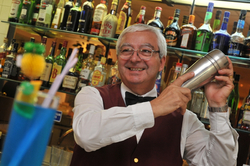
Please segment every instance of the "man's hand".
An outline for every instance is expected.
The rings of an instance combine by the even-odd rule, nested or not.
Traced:
[[[157,117],[166,115],[171,113],[175,111],[179,111],[182,114],[184,114],[186,110],[187,103],[191,100],[191,93],[190,89],[181,87],[182,84],[186,81],[190,79],[194,76],[194,75],[193,71],[192,73],[188,73],[179,77],[161,93],[160,96],[150,102],[151,104],[155,119]]]
[[[233,89],[234,87],[232,77],[233,79],[233,66],[231,60],[227,57],[229,63],[229,67],[218,71],[219,75],[220,76],[215,76],[216,81],[214,82],[208,83],[210,84],[205,85],[205,94],[208,101],[209,106],[212,107],[221,107],[225,105],[228,97]]]

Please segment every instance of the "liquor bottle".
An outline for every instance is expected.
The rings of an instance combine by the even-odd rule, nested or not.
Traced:
[[[164,80],[166,85],[167,87],[169,83],[170,83],[171,79],[170,77],[172,77],[175,71],[176,63],[177,62],[173,62],[172,67],[171,67],[167,76],[168,77],[164,77],[167,79]]]
[[[250,58],[250,27],[249,25],[249,29],[247,35],[247,36],[244,40],[244,44],[242,52],[242,56],[248,58]]]
[[[45,51],[46,49],[47,38],[48,37],[44,36],[42,38],[41,46],[42,44],[45,48]],[[46,50],[44,53],[43,52],[44,57],[46,57]]]
[[[60,0],[57,6],[56,10],[52,23],[51,28],[56,29],[58,29],[60,27],[60,23],[63,11],[64,10],[65,0]]]
[[[59,75],[62,71],[66,63],[66,59],[65,56],[67,51],[67,47],[68,41],[64,41],[61,49],[60,55],[57,56],[54,60],[52,69],[49,82],[50,86],[53,83],[57,75]]]
[[[26,24],[30,22],[33,16],[34,9],[35,5],[35,1],[33,0],[23,0],[23,3],[21,13],[19,19],[19,23],[21,23]]]
[[[137,16],[135,20],[135,24],[145,24],[146,23],[145,20],[144,16],[145,18],[146,7],[145,6],[141,6],[140,11]]]
[[[53,41],[51,47],[49,55],[45,58],[46,65],[44,70],[40,78],[40,80],[42,80],[43,81],[42,86],[47,87],[49,86],[49,79],[51,74],[52,68],[54,61],[54,55],[55,51],[56,43],[57,42]]]
[[[117,62],[113,65],[115,66],[112,66],[108,76],[108,79],[107,84],[116,84],[122,81],[121,80],[119,73],[118,66],[118,61],[115,61]]]
[[[247,111],[249,111],[250,109],[250,89],[249,92],[247,96],[243,101],[242,103],[243,103],[239,110],[237,117],[237,125],[236,127],[240,129],[244,124],[243,121],[244,112]]]
[[[60,55],[61,50],[62,46],[62,43],[59,43],[58,47],[55,54],[54,53],[54,58],[55,58],[59,55]]]
[[[166,28],[167,27],[172,23],[172,22],[174,18],[172,17],[174,16],[169,16],[167,24]]]
[[[78,61],[75,66],[74,70],[79,73],[80,73],[82,67],[83,59],[83,49],[84,48],[80,47],[78,53]]]
[[[193,50],[195,46],[196,37],[197,29],[194,25],[195,16],[194,15],[190,15],[189,17],[188,24],[184,25],[180,28],[180,38],[178,44],[179,47],[184,48],[191,49]]]
[[[228,55],[235,56],[242,56],[242,52],[244,43],[245,36],[244,38],[243,32],[247,10],[241,10],[240,16],[237,24],[236,32],[233,34],[231,36],[229,43]]]
[[[216,13],[215,19],[214,20],[212,29],[213,31],[214,32],[218,31],[220,28],[220,24],[222,11],[221,10],[217,10]]]
[[[147,23],[147,25],[153,26],[154,27],[159,28],[159,29],[163,34],[164,26],[160,20],[162,9],[161,7],[157,7],[156,6],[155,11],[153,19],[149,20]]]
[[[113,0],[112,3],[111,9],[109,14],[104,17],[101,28],[99,36],[111,38],[113,38],[115,34],[117,26],[116,7],[117,9],[117,0]]]
[[[3,41],[3,43],[0,47],[0,77],[2,75],[4,63],[5,63],[6,53],[8,43],[8,39],[6,36]]]
[[[131,0],[126,0],[126,1],[121,10],[119,14],[119,15],[116,31],[115,38],[118,38],[121,33],[125,28],[130,26],[131,22],[132,15],[131,6]]]
[[[200,27],[198,28],[197,33],[196,39],[195,50],[206,52],[210,51],[209,50],[209,48],[213,38],[213,33],[211,28],[210,23],[212,16],[213,9],[214,5],[214,3],[210,2],[208,5],[208,6],[205,18],[204,20],[204,24]]]
[[[16,43],[14,45],[14,50],[15,50],[13,54],[14,54],[14,61],[12,65],[12,69],[10,73],[9,78],[14,80],[18,80],[19,73],[21,69],[21,68],[16,65],[16,59],[18,55],[17,53],[18,51],[18,45],[20,44]]]
[[[235,94],[234,89],[233,89],[228,97],[227,102],[229,115],[231,116],[232,111],[232,107],[234,100],[234,96]],[[235,77],[236,73],[234,72],[233,76],[234,80],[235,83]]]
[[[75,64],[75,66],[71,68],[67,74],[65,76],[62,83],[62,90],[66,92],[71,92],[71,93],[75,92],[75,89],[76,91],[78,81],[79,75],[75,68],[76,66]],[[71,48],[69,48],[68,53],[67,60],[70,57],[73,49]]]
[[[230,32],[231,35],[235,33],[236,32],[237,24],[239,22],[235,21],[234,22],[233,27],[231,33]]]
[[[83,3],[82,8],[82,10],[80,16],[78,28],[78,32],[85,33],[90,33],[92,23],[93,19],[93,16],[94,6],[92,2],[92,0],[87,0],[87,1]]]
[[[82,87],[90,85],[90,75],[91,75],[93,71],[95,66],[93,57],[95,48],[95,45],[90,45],[90,48],[88,58],[83,62],[82,67],[79,78],[78,87],[76,91],[76,92],[80,91]]]
[[[11,54],[11,52],[13,48],[15,43],[16,43],[16,39],[12,39],[11,43],[7,49],[6,50],[6,55],[7,55]]]
[[[42,0],[41,3],[39,12],[37,21],[36,22],[36,26],[48,27],[52,27],[50,26],[51,22],[52,15],[54,4],[54,0]]]
[[[60,22],[60,29],[62,30],[66,30],[67,20],[71,9],[74,5],[74,0],[71,0],[67,1],[62,12],[62,14]]]
[[[185,15],[184,14],[181,26],[185,25],[189,23],[189,16]]]
[[[235,76],[234,85],[234,100],[232,101],[231,108],[230,120],[233,127],[235,127],[237,122],[236,120],[237,116],[238,107],[240,95],[239,97],[239,86],[238,86],[240,78],[240,75],[236,74]]]
[[[15,59],[18,47],[18,43],[14,43],[14,46],[12,47],[11,54],[7,55],[5,61],[2,74],[2,77],[7,78],[9,78],[12,72],[13,66],[15,63]]]
[[[212,49],[220,49],[224,54],[228,54],[227,53],[229,46],[229,41],[231,36],[230,35],[227,31],[228,22],[230,14],[230,12],[226,11],[224,14],[224,16],[222,24],[220,30],[215,32],[214,34],[212,46]]]
[[[11,3],[10,11],[8,19],[8,21],[13,22],[18,22],[21,12],[23,3],[23,0],[12,0],[12,5]]]
[[[77,1],[74,7],[70,9],[70,11],[68,17],[66,26],[66,30],[71,31],[72,31],[76,32],[78,27],[79,21],[81,10],[81,0],[77,0]]]
[[[30,22],[27,23],[31,25],[36,25],[36,21],[37,21],[40,8],[40,6],[41,0],[36,0],[35,3],[35,5],[34,10],[32,18]]]
[[[107,11],[106,0],[101,0],[101,3],[96,6],[94,13],[92,25],[91,29],[90,34],[97,35],[99,35],[102,23],[102,22],[104,18],[107,14]]]
[[[180,74],[182,67],[182,63],[178,63],[178,61],[175,66],[174,72],[171,72],[171,76],[170,74],[169,77],[166,83],[167,86],[171,84],[173,81],[177,79]]]
[[[179,9],[175,9],[174,18],[173,22],[167,27],[166,28],[164,34],[168,46],[177,46],[177,44],[179,37],[180,33],[180,29],[178,23],[180,12],[180,10]]]
[[[98,63],[95,67],[91,77],[91,83],[90,85],[94,87],[100,87],[104,85],[105,84],[106,74],[106,70],[105,65],[106,61],[106,57],[102,56],[101,59],[101,61],[98,61]]]

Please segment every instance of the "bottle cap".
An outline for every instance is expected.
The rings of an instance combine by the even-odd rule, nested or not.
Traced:
[[[67,47],[68,41],[64,41],[62,46],[65,48]]]
[[[241,10],[240,16],[239,19],[241,20],[245,20],[246,14],[247,14],[247,10]]]
[[[176,65],[176,66],[180,66],[181,68],[182,64],[182,63],[177,62]]]
[[[146,10],[146,6],[141,6],[141,9]]]
[[[160,7],[156,7],[155,10],[159,10],[162,11],[162,8]]]
[[[173,20],[173,16],[169,16],[168,19],[169,20]]]
[[[188,65],[187,64],[183,64],[182,67],[184,68],[188,68]]]
[[[178,14],[179,16],[180,12],[180,9],[175,9],[175,15]]]
[[[93,56],[95,49],[95,45],[91,45],[90,47],[89,54],[92,54]]]
[[[52,47],[56,46],[56,41],[52,41]]]
[[[207,8],[207,12],[213,12],[214,3],[210,2],[209,3]]]
[[[216,12],[216,16],[215,19],[219,19],[220,21],[222,12],[221,10],[217,10]]]
[[[83,51],[83,47],[81,47],[80,46],[79,51],[78,53],[82,53]]]
[[[192,23],[193,24],[195,20],[195,15],[190,15],[189,18],[189,23]]]
[[[225,17],[229,18],[230,14],[230,12],[226,11],[225,10],[224,17]]]
[[[43,44],[46,44],[47,40],[47,37],[45,36],[43,36],[42,41]]]
[[[235,81],[237,81],[237,83],[240,79],[240,75],[236,74],[235,77]]]

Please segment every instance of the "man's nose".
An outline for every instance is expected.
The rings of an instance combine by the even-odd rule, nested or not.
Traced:
[[[138,52],[138,48],[137,50],[134,50],[134,51],[130,58],[131,61],[141,61],[141,59]]]

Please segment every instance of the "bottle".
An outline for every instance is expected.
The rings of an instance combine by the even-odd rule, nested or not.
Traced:
[[[54,4],[54,0],[42,0],[40,6],[38,17],[37,21],[36,22],[36,26],[49,27],[51,27],[51,23],[52,15]]]
[[[224,14],[224,16],[222,24],[220,30],[215,32],[214,34],[212,46],[213,49],[220,49],[224,54],[228,54],[227,53],[229,46],[229,41],[231,36],[230,35],[227,31],[228,22],[230,14],[230,12],[226,11]]]
[[[67,51],[67,47],[68,41],[64,41],[61,49],[60,55],[57,56],[54,60],[52,69],[49,82],[50,86],[53,83],[57,75],[59,75],[62,71],[66,63],[66,58],[65,56]]]
[[[90,33],[92,23],[93,19],[93,16],[94,6],[92,2],[92,0],[87,0],[87,1],[83,3],[82,8],[82,10],[80,16],[78,28],[78,32],[85,33]]]
[[[19,23],[21,23],[26,24],[30,22],[33,16],[34,9],[35,5],[35,1],[33,0],[23,0],[23,3],[21,13],[19,19]]]
[[[63,13],[65,2],[65,0],[60,0],[57,6],[56,10],[52,23],[51,28],[54,29],[58,29],[60,26],[61,18]]]
[[[248,58],[250,58],[250,27],[249,25],[249,29],[247,35],[247,36],[244,40],[244,44],[242,52],[242,56]]]
[[[70,12],[68,17],[66,26],[66,30],[71,31],[72,31],[76,32],[78,27],[79,21],[81,10],[81,0],[77,0],[77,1],[74,7],[70,9]]]
[[[181,26],[185,25],[189,23],[189,16],[185,15],[184,14]]]
[[[205,18],[204,20],[204,24],[200,27],[198,28],[197,33],[196,39],[195,50],[206,52],[210,51],[209,50],[209,48],[213,38],[213,33],[211,28],[210,23],[212,16],[213,9],[214,5],[214,3],[210,2],[208,5],[208,6]]]
[[[122,81],[121,80],[119,73],[118,66],[118,61],[115,61],[117,62],[113,65],[115,66],[112,66],[110,71],[109,74],[107,84],[116,84]]]
[[[76,91],[76,92],[80,91],[82,87],[90,85],[90,76],[92,73],[94,69],[95,65],[94,66],[94,61],[93,57],[95,49],[95,45],[90,45],[90,48],[88,58],[83,62],[82,67],[79,78],[78,87]]]
[[[2,75],[4,63],[5,63],[6,53],[8,43],[8,39],[6,36],[3,41],[3,43],[0,47],[0,77]]]
[[[51,47],[49,55],[45,58],[46,65],[44,70],[40,78],[40,80],[42,80],[43,81],[42,86],[47,87],[49,86],[49,80],[51,73],[52,68],[54,61],[54,55],[55,51],[56,43],[57,42],[53,41]]]
[[[164,34],[168,46],[177,46],[177,44],[179,37],[180,33],[180,29],[178,23],[180,12],[180,10],[179,9],[175,9],[174,18],[173,22],[167,27],[166,28]]]
[[[239,22],[235,21],[234,22],[233,27],[231,33],[231,35],[235,33],[236,32],[237,24]]]
[[[180,76],[184,74],[188,67],[188,64],[183,64],[181,69]]]
[[[113,38],[115,35],[116,30],[117,26],[116,7],[117,9],[117,0],[113,0],[112,3],[111,9],[109,14],[104,17],[101,28],[99,36],[111,38]]]
[[[164,81],[167,83],[165,83],[167,87],[169,85],[172,78],[174,74],[176,65],[177,62],[173,62],[173,64],[169,71],[168,75],[166,76],[169,76],[164,78],[168,78]]]
[[[12,54],[11,53],[12,49],[13,49],[15,42],[16,44],[16,39],[12,39],[11,44],[9,46],[6,51],[6,55]]]
[[[167,24],[166,28],[167,27],[172,23],[172,22],[174,18],[172,17],[174,16],[169,16]]]
[[[233,34],[231,36],[229,43],[228,55],[240,57],[238,56],[242,56],[242,52],[244,43],[245,36],[244,38],[243,32],[247,10],[241,10],[240,16],[237,24],[236,32]]]
[[[83,59],[83,49],[84,48],[80,47],[78,53],[78,61],[75,66],[74,69],[76,72],[80,73],[82,67]]]
[[[36,25],[36,21],[37,21],[40,8],[40,6],[41,0],[36,0],[35,3],[35,5],[34,10],[32,18],[30,22],[27,23],[31,25]]]
[[[46,48],[47,38],[48,37],[44,36],[42,38],[41,46],[42,44],[45,48],[45,52],[43,54],[45,58],[46,56]]]
[[[156,6],[154,15],[153,19],[149,20],[147,24],[148,25],[150,25],[154,27],[159,28],[159,29],[163,34],[164,26],[160,20],[162,9],[161,7],[157,7]]]
[[[78,79],[79,75],[75,68],[76,67],[72,67],[69,71],[65,76],[62,82],[62,90],[66,92],[69,92],[74,93],[77,87]],[[69,48],[68,53],[67,60],[70,57],[73,49],[71,48]]]
[[[12,47],[11,54],[7,55],[5,61],[2,74],[2,77],[6,78],[10,78],[10,76],[12,72],[13,67],[15,63],[15,59],[18,47],[18,43],[14,43],[14,46]]]
[[[203,103],[205,101],[203,101],[205,96],[203,90],[199,88],[200,89],[195,90],[192,94],[192,98],[191,101],[190,110],[195,113],[198,117],[200,117]]]
[[[221,10],[217,10],[216,13],[215,19],[214,20],[212,29],[214,33],[215,32],[218,31],[220,28],[220,23],[222,11]]]
[[[121,10],[119,14],[119,15],[116,31],[115,38],[118,38],[121,33],[126,27],[130,26],[131,22],[132,15],[131,6],[131,0],[126,0],[126,1]]]
[[[21,13],[23,2],[23,0],[12,0],[12,5],[11,3],[10,11],[8,19],[9,22],[18,22],[19,20],[20,15]]]
[[[101,61],[98,61],[98,63],[95,67],[91,77],[91,86],[96,87],[100,87],[104,85],[105,84],[106,74],[106,70],[105,65],[106,61],[106,57],[102,56],[101,59]]]
[[[145,6],[141,6],[140,11],[137,16],[134,23],[137,24],[145,24],[146,23],[145,20],[144,16],[145,18],[146,7]]]
[[[235,127],[237,122],[236,120],[237,118],[237,114],[239,101],[240,97],[239,94],[239,88],[238,84],[240,79],[240,75],[236,74],[235,76],[234,85],[234,98],[231,105],[231,109],[230,120],[233,127]]]
[[[59,55],[60,55],[61,50],[62,46],[62,43],[59,43],[58,47],[55,54],[54,53],[54,58],[55,58]]]
[[[67,1],[63,9],[60,22],[60,29],[62,30],[66,30],[67,20],[71,9],[74,5],[74,0],[70,0],[68,1]]]
[[[19,73],[21,68],[16,65],[16,59],[18,55],[17,56],[18,49],[18,45],[20,44],[16,43],[14,45],[14,50],[16,51],[12,51],[14,56],[14,60],[12,65],[12,69],[10,73],[9,78],[14,80],[18,80]]]
[[[168,86],[169,85],[174,81],[177,79],[181,72],[182,67],[182,63],[178,63],[177,61],[174,72],[170,74],[173,74],[169,76],[168,81],[166,85]]]
[[[92,25],[91,29],[90,34],[97,35],[99,35],[102,23],[102,22],[104,18],[107,14],[107,11],[106,0],[101,0],[101,3],[96,6],[94,13]]]
[[[194,25],[195,16],[194,15],[190,15],[189,17],[188,24],[184,25],[180,28],[180,38],[178,44],[179,47],[193,50],[195,46],[196,37],[197,29]]]
[[[22,81],[26,80],[25,79],[25,75],[22,73],[21,68],[21,67],[17,65],[17,73],[18,77],[17,75],[17,80]],[[24,47],[24,42],[21,42],[21,44],[17,52],[17,58],[15,59],[18,59],[19,55],[21,57],[24,53],[25,52]]]

